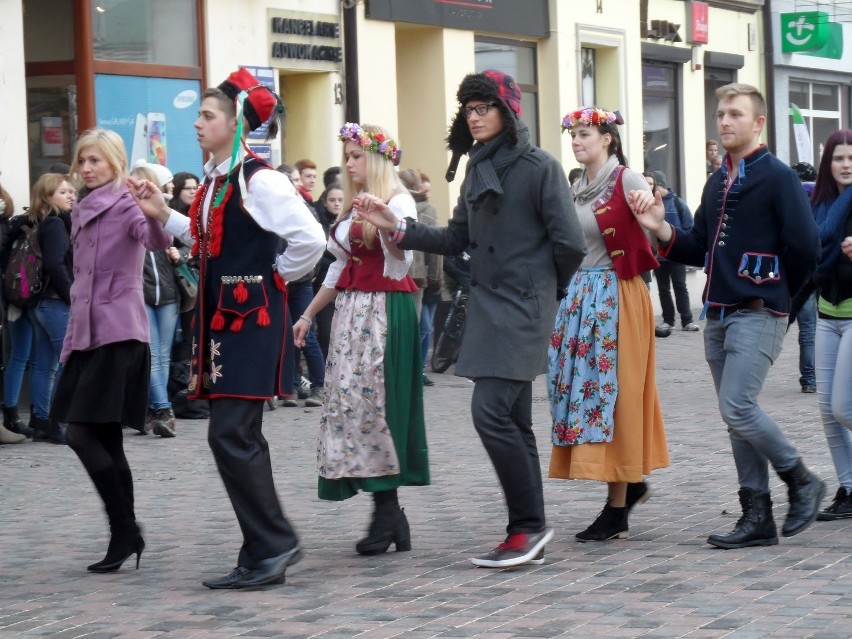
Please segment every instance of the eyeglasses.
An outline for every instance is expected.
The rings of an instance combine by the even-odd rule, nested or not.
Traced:
[[[475,106],[469,107],[464,107],[463,112],[465,119],[469,119],[474,111],[478,116],[485,116],[488,112],[491,107],[498,106],[494,103],[488,103],[486,104],[480,104]]]

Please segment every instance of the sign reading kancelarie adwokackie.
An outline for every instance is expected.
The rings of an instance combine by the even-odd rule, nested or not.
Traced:
[[[277,68],[317,71],[339,71],[342,63],[343,54],[340,19],[338,15],[287,11],[267,9],[270,50],[270,65]]]

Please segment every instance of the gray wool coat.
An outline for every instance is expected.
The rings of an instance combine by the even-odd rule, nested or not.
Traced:
[[[533,146],[508,167],[500,178],[503,194],[499,196],[490,191],[473,203],[465,197],[467,177],[447,228],[430,227],[410,218],[406,220],[406,232],[399,247],[455,256],[467,248],[470,255],[471,288],[465,329],[455,374],[468,378],[492,377],[529,382],[546,370],[547,352],[558,306],[557,291],[564,288],[581,263],[586,251],[585,239],[577,217],[568,183],[561,165],[547,153]]]

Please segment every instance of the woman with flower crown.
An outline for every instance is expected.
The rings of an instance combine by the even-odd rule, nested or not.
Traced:
[[[642,175],[628,168],[616,125],[624,123],[619,113],[583,107],[564,116],[562,130],[570,130],[575,158],[585,169],[571,190],[589,250],[560,304],[549,351],[548,389],[553,423],[552,438],[553,448],[548,476],[563,479],[592,479],[608,483],[607,501],[597,520],[575,537],[582,542],[627,538],[629,510],[650,498],[650,490],[642,477],[669,464],[663,421],[655,380],[654,319],[651,297],[640,273],[658,266],[649,238],[633,215],[650,207],[663,207],[658,195],[655,199]]]
[[[322,286],[302,316],[294,324],[295,344],[301,346],[316,314],[330,302],[335,301],[325,383],[325,398],[318,445],[319,498],[329,500],[345,500],[361,490],[373,494],[374,508],[368,535],[357,543],[356,551],[361,554],[384,553],[393,542],[397,551],[411,550],[409,526],[396,494],[400,486],[430,484],[423,409],[419,326],[413,294],[419,289],[408,274],[413,252],[399,250],[385,232],[360,219],[353,219],[352,211],[345,207],[330,230],[328,249],[335,257]],[[400,148],[385,129],[377,126],[348,123],[340,131],[339,138],[343,143],[343,168],[344,201],[350,204],[359,193],[367,192],[384,200],[397,217],[416,216],[415,202],[393,168],[399,164]]]

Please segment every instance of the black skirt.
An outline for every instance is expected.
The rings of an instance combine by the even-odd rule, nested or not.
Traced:
[[[57,383],[51,411],[51,418],[56,421],[71,423],[118,423],[141,431],[144,426],[148,402],[150,371],[150,351],[149,344],[133,340],[108,344],[88,351],[72,351]]]

